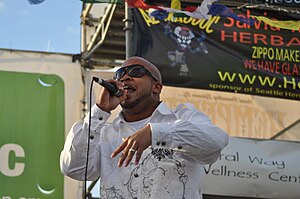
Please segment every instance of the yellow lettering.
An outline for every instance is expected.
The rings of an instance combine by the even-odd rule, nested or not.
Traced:
[[[160,22],[159,20],[155,20],[154,16],[153,18],[150,18],[148,14],[143,9],[139,9],[140,12],[144,19],[146,23],[149,27],[152,25],[159,24]]]

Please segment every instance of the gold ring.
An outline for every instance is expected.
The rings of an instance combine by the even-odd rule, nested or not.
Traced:
[[[136,150],[132,148],[131,149],[130,147],[129,152],[135,152]]]

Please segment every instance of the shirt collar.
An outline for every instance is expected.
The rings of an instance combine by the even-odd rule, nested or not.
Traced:
[[[162,101],[154,111],[150,117],[151,118],[158,114],[167,115],[172,114],[172,112],[167,105],[163,102]],[[121,113],[120,111],[118,114],[118,119],[117,117],[115,121],[114,119],[114,124],[115,122],[117,123],[122,122],[126,123],[125,119],[124,118]]]
[[[172,114],[172,113],[168,106],[163,102],[162,101],[153,113],[152,115],[154,115],[158,112],[163,115],[165,115]]]

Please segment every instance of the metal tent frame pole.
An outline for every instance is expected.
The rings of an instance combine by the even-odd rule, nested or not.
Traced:
[[[125,29],[124,27],[126,38],[125,44],[126,48],[126,59],[131,56],[133,55],[132,50],[132,28],[133,24],[132,13],[132,8],[129,8],[127,3],[125,3],[125,19],[122,21],[125,22]]]

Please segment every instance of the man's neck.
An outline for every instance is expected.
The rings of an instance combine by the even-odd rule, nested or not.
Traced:
[[[152,103],[154,104],[148,106],[146,109],[142,109],[137,107],[138,108],[128,109],[123,109],[121,113],[125,120],[125,121],[132,122],[137,121],[150,117],[155,110],[158,106],[161,103],[159,102],[155,103]]]

